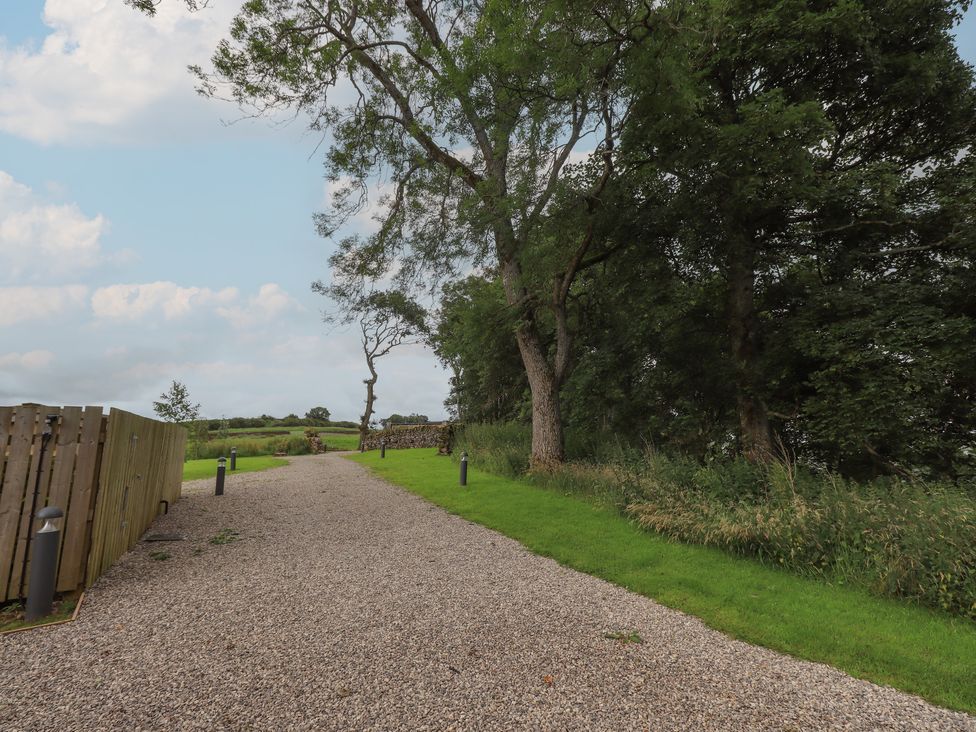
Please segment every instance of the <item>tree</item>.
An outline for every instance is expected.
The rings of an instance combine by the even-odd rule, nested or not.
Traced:
[[[774,433],[769,403],[779,374],[770,371],[769,337],[779,314],[763,309],[768,295],[790,283],[816,284],[817,280],[796,275],[804,268],[826,284],[886,277],[911,252],[927,251],[933,256],[955,256],[965,251],[968,221],[938,193],[949,178],[962,185],[964,160],[972,151],[975,109],[971,69],[959,59],[950,31],[969,1],[939,0],[832,0],[816,3],[734,0],[726,2],[677,3],[686,32],[670,50],[676,75],[663,86],[653,66],[657,47],[633,67],[638,111],[627,141],[628,154],[649,161],[655,175],[665,175],[672,192],[668,202],[687,224],[676,238],[683,273],[702,278],[718,272],[726,284],[722,311],[735,390],[741,447],[750,460],[767,460],[773,452]]]
[[[459,420],[470,422],[491,422],[517,419],[530,413],[531,407],[528,385],[515,336],[514,312],[506,305],[501,279],[472,276],[445,286],[442,291],[436,322],[429,339],[430,344],[440,361],[452,371],[451,393],[445,404]]]
[[[368,433],[377,399],[375,388],[378,378],[376,362],[395,348],[401,345],[420,342],[427,330],[426,320],[427,314],[424,309],[399,290],[371,292],[352,301],[344,301],[340,313],[327,317],[327,322],[347,324],[355,323],[359,326],[363,351],[370,376],[363,381],[366,386],[365,410],[360,419],[360,448]],[[314,291],[333,297],[339,296],[334,289],[317,281],[313,286]]]
[[[309,410],[305,415],[305,419],[323,423],[327,423],[330,418],[330,413],[328,409],[320,405]]]
[[[213,58],[215,75],[199,72],[202,93],[214,95],[227,87],[235,100],[258,113],[287,107],[310,114],[314,130],[329,130],[334,141],[326,157],[329,179],[346,182],[331,212],[319,218],[319,231],[328,237],[364,205],[368,181],[381,170],[389,176],[390,189],[376,234],[345,239],[332,260],[334,277],[348,289],[363,291],[362,282],[394,274],[400,287],[419,278],[429,286],[471,264],[496,267],[515,323],[515,337],[532,394],[532,461],[541,466],[564,459],[559,391],[571,371],[575,322],[571,292],[580,272],[606,259],[624,246],[602,236],[595,221],[619,173],[615,153],[617,141],[630,110],[621,93],[620,62],[634,35],[641,35],[653,20],[653,5],[633,0],[592,4],[546,0],[539,2],[348,3],[337,0],[267,0],[246,3]]]
[[[184,384],[174,380],[169,390],[161,394],[158,401],[153,402],[153,409],[160,419],[168,422],[172,422],[184,425],[199,419],[200,405],[191,403],[188,390]]]

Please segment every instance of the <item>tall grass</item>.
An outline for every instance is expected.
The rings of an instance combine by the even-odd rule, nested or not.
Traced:
[[[972,486],[885,479],[860,484],[820,470],[784,461],[759,467],[740,459],[705,464],[683,457],[651,451],[637,452],[604,437],[570,436],[566,437],[570,462],[554,471],[529,474],[535,483],[587,496],[592,500],[613,505],[637,521],[640,526],[676,540],[715,547],[828,582],[864,587],[879,595],[893,596],[976,620],[976,493]],[[499,475],[516,476],[527,473],[530,438],[528,428],[517,425],[472,425],[459,436],[458,448],[468,451],[472,464]]]
[[[310,446],[308,440],[302,435],[290,435],[286,434],[279,437],[274,437],[259,439],[241,439],[213,440],[200,443],[196,450],[198,459],[213,459],[221,456],[229,457],[231,447],[236,447],[238,457],[251,457],[281,453],[289,455],[302,455],[310,453]]]

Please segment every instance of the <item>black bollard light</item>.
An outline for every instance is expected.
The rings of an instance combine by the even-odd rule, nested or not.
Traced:
[[[459,483],[462,487],[467,485],[467,478],[468,458],[466,452],[462,452],[460,463],[460,478]]]
[[[236,468],[237,452],[237,447],[232,447],[230,453],[230,470],[235,472]]]
[[[215,495],[220,496],[224,494],[224,486],[226,467],[226,458],[222,456],[218,458],[218,465],[216,479],[216,484]]]
[[[381,439],[380,442],[380,456],[381,458],[385,458],[385,452],[386,446],[385,439]]]
[[[33,540],[28,594],[25,612],[25,618],[29,623],[51,614],[56,582],[60,531],[53,521],[64,516],[62,509],[54,506],[49,506],[37,512],[37,518],[46,521]]]

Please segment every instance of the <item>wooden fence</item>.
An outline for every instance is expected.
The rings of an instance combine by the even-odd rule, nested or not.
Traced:
[[[27,597],[32,538],[38,527],[34,515],[48,504],[63,508],[60,560],[56,587],[59,592],[71,592],[88,586],[118,558],[132,547],[165,506],[176,501],[180,494],[186,430],[113,408],[107,417],[101,407],[52,407],[25,405],[17,407],[0,407],[0,602]]]

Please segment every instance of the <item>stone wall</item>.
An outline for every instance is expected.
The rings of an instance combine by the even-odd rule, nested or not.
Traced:
[[[437,448],[441,454],[450,454],[456,426],[454,423],[415,425],[395,425],[383,430],[369,432],[363,444],[366,450],[378,450],[380,446],[380,439],[384,440],[387,448],[392,449],[425,448]]]

